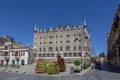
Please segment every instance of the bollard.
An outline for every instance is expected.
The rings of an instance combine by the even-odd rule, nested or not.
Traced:
[[[72,67],[70,67],[70,74],[73,74],[74,72],[74,68]]]

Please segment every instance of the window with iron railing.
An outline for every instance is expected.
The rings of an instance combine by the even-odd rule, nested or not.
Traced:
[[[67,53],[64,53],[64,57],[67,57]]]

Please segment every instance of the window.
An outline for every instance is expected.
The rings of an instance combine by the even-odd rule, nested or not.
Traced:
[[[78,53],[79,58],[81,55],[81,53]]]
[[[62,34],[61,37],[62,39]]]
[[[83,48],[84,52],[86,49],[85,45]]]
[[[58,38],[58,35],[56,35],[56,38]]]
[[[56,44],[58,44],[58,41],[56,41]]]
[[[40,42],[40,46],[42,43],[43,42]]]
[[[64,50],[63,49],[62,45],[60,48],[60,51]]]
[[[70,46],[66,46],[66,51],[70,51]]]
[[[52,36],[49,36],[49,38],[52,38]]]
[[[74,37],[76,37],[76,34],[74,34]]]
[[[53,47],[49,47],[49,52],[52,52],[53,51]]]
[[[76,51],[76,47],[75,45],[73,50]]]
[[[52,44],[52,41],[50,41],[49,44]]]
[[[8,48],[8,46],[5,46],[5,50],[9,49]]]
[[[21,52],[20,56],[25,56],[25,52]],[[15,55],[16,57],[16,52]]]
[[[68,35],[67,33],[66,37],[70,37],[69,33]]]
[[[79,37],[81,37],[81,34],[79,34]]]
[[[81,40],[78,41],[81,42]]]
[[[14,56],[14,53],[12,51],[12,56]]]
[[[64,57],[67,57],[67,53],[64,53]]]
[[[42,57],[41,53],[40,55],[39,53],[39,57]]]
[[[40,53],[42,51],[40,47],[39,50]]]
[[[56,47],[56,51],[58,51],[58,47]]]
[[[42,39],[42,37],[39,38]]]
[[[70,43],[69,39],[68,41],[67,39],[66,43]]]
[[[81,51],[81,46],[78,46],[78,50]]]
[[[47,51],[45,50],[47,49],[43,48],[43,52]]]
[[[69,53],[68,56],[71,57],[72,57],[72,53]]]
[[[46,44],[45,41],[44,44]]]
[[[62,41],[59,42],[62,44]]]
[[[76,57],[78,55],[75,53],[73,53],[73,57]]]
[[[43,54],[43,57],[46,57],[46,54]]]
[[[46,39],[46,37],[43,38]]]
[[[51,57],[54,57],[54,53],[51,53]]]
[[[47,57],[50,57],[50,54],[48,52]]]

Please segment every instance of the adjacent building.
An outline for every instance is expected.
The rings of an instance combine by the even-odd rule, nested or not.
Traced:
[[[28,64],[32,64],[34,60],[33,51],[33,50],[31,46],[25,46],[20,43],[11,41],[12,40],[9,40],[7,41],[3,44],[0,46],[0,64],[3,65],[10,64],[8,65],[17,64],[23,64],[21,65]],[[13,39],[12,36],[11,38]]]
[[[115,14],[112,25],[110,33],[106,34],[108,35],[108,39],[107,42],[108,46],[107,51],[108,51],[107,55],[107,59],[109,63],[114,64],[120,64],[120,3],[118,7],[118,8]]]
[[[50,28],[46,30],[46,29],[43,30],[38,28],[35,24],[34,35],[34,46],[33,44],[35,59],[36,60],[40,58],[44,58],[48,61],[47,62],[50,60],[55,60],[57,59],[57,55],[62,55],[60,56],[64,57],[66,63],[73,63],[73,61],[77,59],[81,60],[81,58],[84,60],[90,59],[91,53],[91,38],[89,33],[87,29],[86,20],[84,20],[84,22],[81,26],[71,25],[59,25],[56,27],[52,27],[54,28],[50,27]]]

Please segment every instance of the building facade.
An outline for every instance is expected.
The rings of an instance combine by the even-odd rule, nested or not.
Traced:
[[[89,59],[91,59],[87,57],[91,55],[91,38],[89,32],[87,31],[87,27],[86,22],[84,19],[84,24],[81,26],[76,26],[66,25],[64,26],[60,25],[54,28],[49,28],[48,30],[44,29],[44,30],[39,29],[35,24],[34,35],[34,54],[36,57],[35,59],[41,58],[45,58],[47,61],[52,60],[56,60],[58,54],[62,56],[63,57],[64,57],[66,63],[73,63],[73,61],[77,59],[77,60],[81,58],[86,59],[84,58]]]
[[[114,64],[120,64],[120,3],[119,5],[114,18],[113,21],[113,22],[110,33],[108,33],[108,38],[107,43],[108,41],[107,45],[108,43],[107,51],[108,51],[107,55],[107,59],[109,63]]]
[[[23,44],[12,42],[7,42],[2,46],[0,48],[0,65],[4,65],[9,64],[7,65],[17,64],[21,65],[22,63],[22,65],[27,64],[32,64],[34,60],[34,58],[32,54],[33,53],[32,50],[33,52],[32,47],[26,46],[21,45]]]

